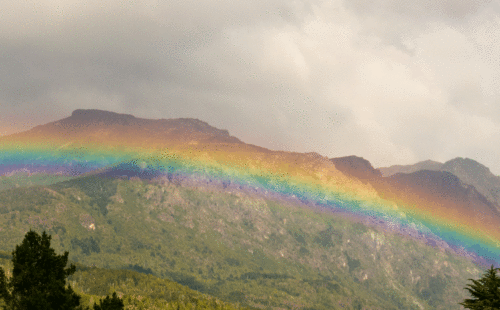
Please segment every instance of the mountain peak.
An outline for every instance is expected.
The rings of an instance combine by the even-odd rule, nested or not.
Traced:
[[[161,143],[188,142],[194,144],[201,142],[210,143],[243,143],[238,139],[230,135],[228,130],[216,128],[203,121],[193,118],[153,119],[139,118],[129,114],[124,114],[96,109],[75,109],[70,116],[60,120],[46,124],[37,126],[27,131],[13,135],[6,139],[17,139],[38,136],[42,139],[49,137],[60,137],[64,139],[72,139],[72,143],[79,139],[96,142],[112,141],[122,143],[129,142],[137,144],[140,140],[145,146],[149,143]]]
[[[410,165],[395,165],[388,167],[382,167],[378,169],[384,177],[388,177],[395,174],[400,173],[411,173],[416,172],[422,170],[429,170],[438,171],[442,169],[443,163],[438,162],[430,160],[426,160]]]
[[[474,171],[477,173],[488,174],[490,173],[490,169],[476,161],[472,159],[468,158],[467,158],[458,157],[453,159],[446,162],[445,163],[442,168],[448,170],[457,170],[459,169],[469,171]]]
[[[382,176],[380,171],[374,169],[370,162],[362,157],[354,156],[345,156],[347,157],[331,158],[330,161],[333,162],[336,168],[345,174],[355,177],[364,181],[378,178]]]
[[[71,116],[65,120],[69,122],[87,122],[94,123],[116,124],[120,124],[127,125],[138,119],[131,115],[127,114],[123,114],[107,111],[95,109],[78,109],[73,111]]]

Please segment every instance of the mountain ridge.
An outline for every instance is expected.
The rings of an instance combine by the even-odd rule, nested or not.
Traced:
[[[362,158],[354,156],[335,158],[331,159],[343,173],[359,179],[372,186],[377,192],[379,196],[396,202],[402,199],[427,206],[428,212],[452,215],[456,217],[465,216],[478,225],[485,225],[496,231],[500,224],[500,208],[473,185],[467,183],[451,172],[444,170],[426,170],[425,168],[432,168],[452,166],[456,167],[465,162],[470,164],[471,160],[454,160],[443,164],[431,161],[426,161],[412,165],[394,167],[396,173],[383,177],[384,173],[379,170],[373,168],[369,162]],[[490,171],[485,169],[481,171]],[[454,171],[460,168],[455,168]]]
[[[186,139],[191,143],[208,142],[235,144],[242,143],[239,139],[229,134],[228,130],[218,129],[201,120],[190,118],[164,119],[148,119],[138,118],[129,114],[123,114],[101,110],[93,109],[86,110],[77,108],[69,117],[56,121],[35,127],[26,131],[0,137],[0,142],[38,138],[46,136],[49,141],[51,136],[57,136],[61,131],[65,131],[65,139],[73,139],[101,143],[106,139],[113,140],[136,139],[138,144],[143,141],[142,145],[158,144]]]
[[[456,176],[465,184],[472,186],[491,203],[495,205],[496,209],[500,212],[500,177],[493,175],[488,167],[485,166],[474,160],[467,158],[458,157],[443,163],[428,161],[420,162],[413,165],[402,166],[402,165],[383,168],[378,168],[384,176],[389,177],[397,173],[410,173],[425,170],[430,170],[448,172]],[[426,169],[430,167],[432,169]]]
[[[218,161],[217,157],[225,153],[234,154],[238,159],[238,166],[244,167],[249,166],[257,167],[264,164],[273,169],[279,169],[286,174],[297,169],[304,169],[309,174],[314,174],[318,170],[324,180],[328,179],[342,187],[354,188],[364,195],[370,196],[377,195],[371,187],[365,187],[361,181],[347,182],[347,177],[338,170],[328,158],[317,153],[302,153],[270,150],[243,142],[237,138],[229,135],[228,131],[218,129],[198,120],[182,118],[178,119],[158,120],[140,119],[130,115],[98,110],[81,110],[74,110],[71,117],[36,127],[31,130],[7,136],[0,137],[0,147],[2,142],[15,143],[22,140],[29,145],[34,140],[40,140],[54,148],[60,150],[75,148],[84,149],[87,143],[107,146],[121,152],[129,148],[140,148],[148,152],[152,150],[158,150],[174,148],[184,150],[192,154],[202,154],[212,161]],[[78,174],[89,170],[72,168],[70,172]],[[280,167],[281,162],[291,162],[287,168]],[[94,120],[108,120],[109,125]],[[0,173],[5,174],[11,171],[0,169]],[[131,125],[119,125],[123,120]]]
[[[119,177],[128,175],[132,177],[177,179],[182,180],[192,177],[194,182],[222,184],[224,188],[230,185],[242,188],[253,187],[263,193],[274,191],[283,196],[290,196],[339,209],[347,202],[351,212],[369,214],[374,211],[390,214],[391,208],[402,209],[388,221],[408,221],[406,217],[419,211],[431,225],[435,216],[459,226],[475,227],[482,235],[486,231],[495,238],[499,236],[500,215],[473,190],[458,182],[453,186],[448,186],[446,172],[429,173],[417,173],[409,176],[384,177],[365,159],[354,156],[331,159],[316,153],[298,153],[268,150],[244,143],[228,134],[201,121],[189,119],[157,120],[143,120],[130,115],[98,110],[75,110],[70,117],[38,127],[30,131],[0,139],[0,145],[6,141],[14,143],[14,150],[34,148],[21,163],[13,165],[1,165],[0,170],[4,174],[13,170],[27,169],[26,163],[32,160],[30,168],[48,172],[56,171],[76,176],[86,173],[102,172],[101,176]],[[15,162],[19,156],[15,152],[6,154],[8,162]],[[423,182],[434,182],[434,186],[421,186]],[[438,195],[440,189],[448,195]],[[50,161],[37,163],[40,158]],[[39,144],[41,153],[37,156]],[[436,165],[434,161],[425,164]]]
[[[342,157],[336,158],[331,158],[330,161],[332,161],[339,170],[349,175],[360,179],[366,182],[372,179],[381,177],[382,173],[378,170],[374,168],[369,161],[363,158],[353,155],[351,156]]]

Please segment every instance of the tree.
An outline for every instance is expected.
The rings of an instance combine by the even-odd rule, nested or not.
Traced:
[[[116,292],[113,292],[112,297],[107,296],[105,299],[101,300],[99,305],[97,305],[94,301],[93,310],[120,310],[124,309],[124,304],[122,300],[118,297],[117,296]]]
[[[68,252],[58,256],[50,246],[51,237],[44,232],[41,236],[35,232],[30,230],[25,236],[21,244],[16,246],[15,250],[12,253],[13,270],[11,279],[7,279],[4,270],[0,266],[0,297],[4,302],[4,309],[9,310],[47,310],[80,309],[80,296],[75,293],[70,285],[66,286],[66,277],[74,273],[77,268],[73,265],[65,269],[68,261]]]
[[[468,309],[475,310],[491,310],[500,309],[500,278],[495,271],[500,270],[500,268],[493,268],[493,264],[479,280],[468,279],[473,282],[471,284],[467,284],[466,288],[474,299],[465,299],[462,303],[458,303]]]

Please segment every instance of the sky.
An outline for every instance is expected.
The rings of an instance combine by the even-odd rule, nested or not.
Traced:
[[[496,175],[500,174],[500,29],[500,2],[481,0],[348,0],[344,1],[248,0],[144,0],[140,1],[98,0],[0,0],[0,135],[9,134],[69,116],[74,109],[100,109],[130,114],[143,118],[196,118],[229,132],[243,141],[275,150],[314,152],[330,157],[357,155],[369,160],[375,167],[414,163],[429,159],[444,162],[456,157],[469,157],[485,165]]]

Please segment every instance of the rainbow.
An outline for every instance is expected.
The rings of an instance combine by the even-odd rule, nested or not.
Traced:
[[[77,176],[82,174],[99,172],[108,176],[133,175],[149,178],[164,176],[168,177],[177,176],[202,179],[279,194],[314,203],[319,206],[347,213],[360,218],[369,218],[388,223],[402,230],[410,230],[427,237],[446,242],[452,249],[473,255],[477,259],[500,266],[500,230],[494,222],[487,225],[473,222],[465,215],[453,214],[417,204],[411,201],[388,201],[380,198],[361,183],[346,177],[319,159],[303,160],[304,154],[281,152],[262,152],[244,144],[229,145],[172,143],[171,145],[139,145],[132,143],[121,144],[117,141],[108,143],[76,142],[69,143],[63,139],[40,139],[36,142],[28,141],[0,141],[0,176],[24,169],[32,172],[46,172]]]

